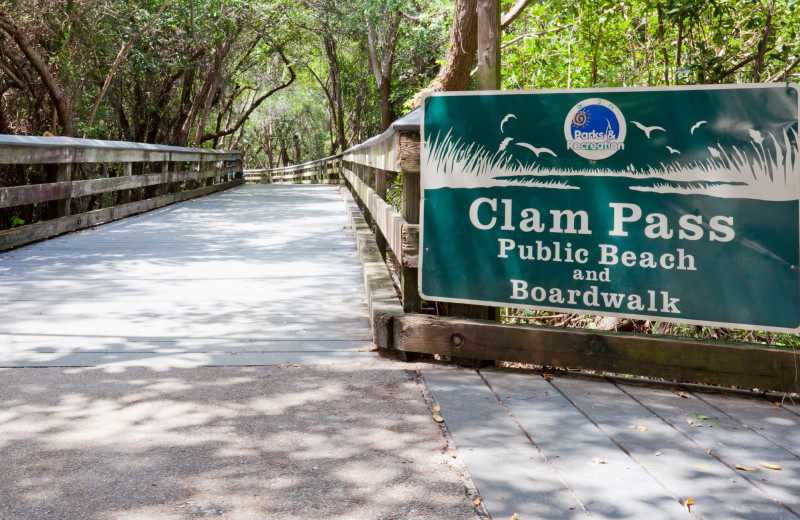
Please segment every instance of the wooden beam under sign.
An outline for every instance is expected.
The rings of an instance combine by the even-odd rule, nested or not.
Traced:
[[[485,321],[408,314],[394,319],[394,348],[402,351],[444,355],[470,359],[495,360],[661,378],[684,382],[693,382],[796,393],[800,387],[796,379],[796,355],[791,349],[770,347],[751,344],[719,342],[677,337],[607,332],[539,326],[506,325]]]

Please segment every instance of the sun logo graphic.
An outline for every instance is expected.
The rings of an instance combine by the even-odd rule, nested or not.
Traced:
[[[623,150],[626,133],[626,121],[621,111],[615,105],[604,99],[591,98],[576,104],[566,116],[564,127],[567,149],[574,151],[577,155],[592,160],[598,160],[608,158],[619,150]]]

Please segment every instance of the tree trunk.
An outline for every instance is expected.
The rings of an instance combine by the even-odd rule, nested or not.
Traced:
[[[74,132],[74,124],[72,113],[62,90],[37,51],[19,27],[10,19],[8,14],[0,11],[0,28],[11,36],[17,44],[22,52],[39,75],[46,87],[55,108],[65,136],[72,136]]]
[[[335,104],[334,111],[334,122],[336,129],[336,144],[333,148],[332,155],[339,148],[343,150],[347,147],[344,118],[344,105],[340,74],[340,66],[336,47],[336,43],[330,35],[326,35],[324,39],[326,54],[329,64],[331,86],[332,96]]]
[[[762,37],[759,43],[758,52],[754,72],[754,82],[760,82],[761,80],[765,56],[767,51],[768,41],[772,27],[772,20],[774,12],[774,0],[770,0],[768,6],[768,11]]]

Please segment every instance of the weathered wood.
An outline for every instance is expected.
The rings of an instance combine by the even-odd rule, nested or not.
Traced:
[[[241,153],[233,151],[179,147],[152,144],[59,137],[47,137],[0,135],[0,164],[50,164],[100,162],[108,163],[119,162],[196,161],[202,160],[209,161],[226,160],[232,158],[241,160]]]
[[[343,169],[343,175],[367,210],[370,214],[383,234],[392,250],[398,258],[403,258],[403,227],[409,224],[388,204],[384,201],[351,170],[346,165]]]
[[[365,288],[373,331],[373,340],[378,347],[386,349],[392,348],[392,340],[394,327],[393,320],[404,313],[383,257],[380,252],[369,227],[354,199],[348,191],[342,190],[359,253],[359,259],[362,266]]]
[[[418,133],[414,132],[400,132],[399,143],[397,154],[397,163],[400,170],[405,173],[420,173],[420,137]]]
[[[501,60],[500,45],[501,41],[500,22],[500,0],[477,0],[477,7],[478,20],[477,83],[477,90],[499,90],[501,86],[501,69],[500,64]]]
[[[79,214],[3,231],[0,231],[0,251],[6,250],[73,231],[116,220],[178,202],[206,195],[243,184],[244,180],[239,179],[207,187],[165,195],[158,197]]]
[[[411,268],[418,268],[419,262],[419,224],[403,224],[402,229],[402,242],[400,254],[401,264]]]
[[[417,315],[406,315],[395,319],[394,345],[397,350],[488,360],[495,360],[584,369],[686,381],[784,391],[796,391],[795,374],[796,354],[788,349],[762,347],[748,344],[716,342],[673,337],[616,333],[600,333],[588,330],[547,327],[502,325],[493,322]]]
[[[0,208],[46,201],[93,195],[126,189],[132,189],[187,180],[199,180],[220,175],[218,170],[211,169],[202,171],[188,172],[170,172],[77,181],[56,182],[47,184],[43,184],[0,188]]]
[[[343,157],[344,161],[393,172],[400,171],[397,162],[397,151],[399,144],[399,134],[395,133],[390,136],[376,141],[370,141],[364,145],[347,152]]]

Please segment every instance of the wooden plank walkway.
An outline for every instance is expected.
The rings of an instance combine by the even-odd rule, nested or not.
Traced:
[[[800,515],[800,409],[788,400],[780,404],[754,395],[714,394],[673,385],[645,386],[598,378],[554,377],[549,381],[535,374],[488,370],[479,372],[449,368],[429,368],[422,371],[463,459],[493,518],[506,519],[517,513],[520,519],[602,518],[607,519],[797,519]],[[780,471],[761,466],[761,462],[781,467]],[[692,497],[690,509],[684,504]]]
[[[373,358],[373,345],[356,248],[340,194],[331,186],[273,186],[255,185],[242,187],[37,244],[0,255],[0,366],[91,366],[111,364],[162,365],[252,365],[319,362]]]

